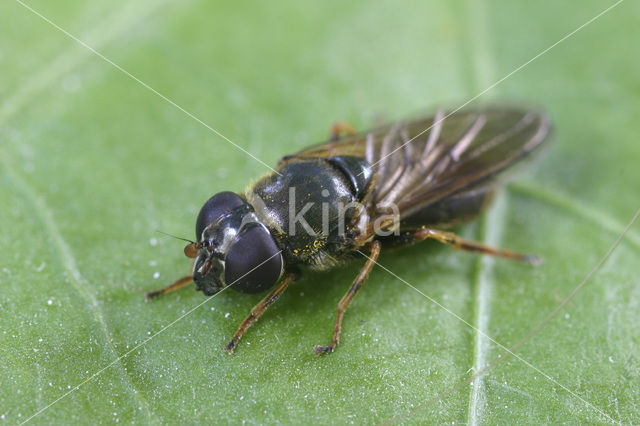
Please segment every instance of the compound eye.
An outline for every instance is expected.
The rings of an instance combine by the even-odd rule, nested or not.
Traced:
[[[224,214],[246,203],[240,196],[232,192],[226,191],[214,195],[207,201],[201,209],[197,218],[196,225],[196,239],[200,241],[202,233],[207,226]]]
[[[245,293],[256,293],[261,292],[273,286],[281,276],[283,263],[282,256],[269,231],[261,225],[254,225],[246,228],[230,248],[225,258],[225,283],[238,291]]]

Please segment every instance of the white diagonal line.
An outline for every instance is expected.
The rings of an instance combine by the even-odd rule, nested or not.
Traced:
[[[84,47],[144,87],[182,112],[209,130],[269,169],[275,173],[280,174],[274,169],[242,147],[231,140],[227,137],[175,102],[135,76],[119,65],[86,43],[64,29],[31,7],[20,0],[14,0],[28,10],[42,19],[58,30]]]
[[[440,394],[403,415],[399,415],[389,420],[382,423],[386,425],[395,423],[401,419],[410,415],[449,395],[463,386],[472,382],[485,374],[499,363],[504,361],[510,355],[514,356],[572,394],[603,415],[613,423],[621,423],[613,419],[601,410],[588,402],[545,374],[535,367],[514,353],[517,349],[529,340],[545,325],[558,314],[603,266],[619,245],[640,216],[640,209],[638,209],[632,218],[618,237],[594,268],[590,271],[576,288],[549,314],[524,337],[508,349],[496,342],[488,336],[485,336],[504,349],[504,352],[482,369],[470,377],[463,380],[448,390]],[[392,272],[380,265],[379,265],[392,275],[405,283],[428,299],[452,314],[471,327],[475,328],[440,304],[420,291]],[[362,256],[369,257],[361,252]],[[475,330],[483,334],[480,330]]]
[[[218,295],[228,287],[225,287],[217,293],[209,297],[161,329],[119,357],[115,359],[104,367],[84,380],[73,388],[41,409],[24,420],[20,425],[22,425],[26,423],[66,397],[77,390],[82,386],[95,378],[110,367],[147,343],[158,335],[163,332],[207,302]]]
[[[274,172],[278,172],[188,111],[147,84],[126,70],[62,28],[20,0],[15,0],[21,5],[111,65],[214,133],[268,168]],[[624,1],[619,0],[553,44],[478,94],[436,122],[420,133],[373,164],[374,166],[384,159],[429,130],[435,125],[466,106],[546,53]],[[365,254],[359,251],[363,255],[414,290],[502,348],[510,355],[512,355],[601,414],[613,421],[607,414],[519,356],[510,349],[501,344],[485,333],[475,327],[462,318],[397,275]],[[208,298],[112,362],[45,407],[26,419],[21,425],[29,421],[99,375],[111,366],[148,342],[163,332],[229,287],[232,283],[214,295]],[[552,312],[524,338],[511,348],[515,350],[531,338],[566,305],[597,271],[608,258],[621,241],[627,231],[640,215],[640,209],[636,214],[625,230],[603,258],[578,287]],[[247,274],[263,264],[262,263],[247,273]],[[487,369],[480,372],[485,375]],[[494,366],[493,362],[489,367]]]
[[[638,209],[622,232],[600,260],[571,293],[550,313],[524,337],[509,348],[506,347],[466,321],[459,316],[400,277],[374,260],[376,264],[393,276],[459,320],[503,349],[503,353],[477,373],[470,377],[465,379],[447,391],[430,400],[435,401],[443,398],[465,385],[484,375],[492,368],[512,355],[516,358],[580,400],[614,423],[620,423],[612,418],[603,411],[563,385],[515,353],[518,348],[526,343],[562,310],[602,267],[620,244],[640,215],[640,209]],[[429,406],[428,402],[415,408],[409,414],[397,416],[382,424],[391,424],[408,415]],[[370,260],[370,257],[358,250],[360,254]]]
[[[560,387],[576,398],[580,400],[588,406],[598,412],[612,421],[614,421],[608,415],[599,408],[590,403],[567,387],[529,362],[518,355],[510,349],[500,343],[487,334],[458,315],[402,278],[364,253],[358,250],[360,254],[369,259],[388,273],[405,284],[436,305],[441,308],[454,317],[504,350],[504,351],[518,359],[526,365],[542,375],[553,383]],[[566,302],[560,308],[565,306]],[[554,313],[558,310],[557,308]]]
[[[557,41],[500,79],[452,111],[447,114],[439,120],[435,121],[430,126],[389,153],[380,158],[380,159],[371,165],[373,167],[375,166],[388,157],[428,131],[433,127],[457,112],[495,87],[537,59],[587,26],[623,2],[625,0],[618,0],[617,2],[610,6]]]
[[[155,333],[133,348],[114,360],[110,363],[87,378],[70,390],[49,404],[30,416],[20,423],[21,426],[26,423],[75,391],[85,384],[98,376],[103,372],[116,363],[129,355],[136,350],[143,346],[154,338],[168,329],[188,315],[237,282],[274,257],[281,254],[281,251],[278,252],[250,270],[215,294],[207,298],[203,301]]]

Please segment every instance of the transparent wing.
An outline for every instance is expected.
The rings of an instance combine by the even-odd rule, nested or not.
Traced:
[[[461,193],[495,185],[507,176],[505,172],[515,164],[528,157],[549,139],[551,127],[548,117],[539,111],[506,107],[493,106],[480,109],[463,110],[450,114],[443,110],[428,118],[394,123],[335,141],[313,146],[282,159],[287,162],[311,157],[322,158],[344,155],[363,156],[374,168],[376,183],[373,188],[372,203],[376,205],[396,204],[402,217],[408,217],[437,202]]]

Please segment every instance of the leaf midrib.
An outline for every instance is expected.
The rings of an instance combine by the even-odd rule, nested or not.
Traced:
[[[153,419],[149,403],[132,381],[120,359],[120,355],[112,341],[112,335],[103,313],[94,294],[89,291],[87,281],[82,275],[76,264],[75,258],[71,249],[56,226],[51,210],[47,206],[42,196],[14,170],[4,154],[0,156],[5,173],[21,190],[28,202],[34,206],[33,210],[54,242],[55,249],[59,253],[63,267],[70,273],[72,285],[85,302],[102,331],[108,349],[116,360],[121,374],[132,397],[143,407],[148,421]],[[56,56],[47,67],[43,67],[25,79],[25,83],[16,88],[7,98],[0,108],[0,128],[7,123],[20,111],[38,99],[38,94],[48,88],[63,75],[82,64],[94,55],[89,51],[83,48],[69,51],[65,49]],[[154,3],[136,3],[136,7],[119,9],[79,37],[82,40],[90,40],[92,47],[99,49],[116,39],[123,33],[138,24],[161,6],[171,0],[161,0]],[[24,13],[32,13],[26,9]],[[76,43],[70,39],[69,43]]]
[[[463,22],[465,30],[461,44],[463,59],[463,76],[466,72],[467,91],[469,99],[489,87],[495,80],[493,67],[494,59],[491,51],[489,26],[486,0],[468,0],[465,5]],[[486,356],[484,349],[491,314],[489,301],[493,277],[492,271],[493,265],[493,259],[479,256],[475,265],[475,271],[471,285],[473,302],[472,323],[475,327],[472,344],[473,352],[471,370],[473,375],[481,370],[485,363]],[[499,246],[503,225],[501,218],[506,200],[506,190],[494,202],[500,202],[488,210],[481,220],[477,237],[486,244]],[[483,389],[483,377],[478,377],[471,384],[468,396],[467,413],[467,424],[474,425],[481,422],[481,403]]]

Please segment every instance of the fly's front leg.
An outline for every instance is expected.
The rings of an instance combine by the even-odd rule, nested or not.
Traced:
[[[340,301],[338,305],[336,320],[334,328],[334,332],[332,342],[327,346],[314,345],[314,351],[317,356],[325,353],[332,352],[339,343],[343,317],[344,313],[355,295],[362,285],[365,282],[379,255],[381,250],[381,243],[375,239],[369,246],[370,254],[369,258],[347,292]]]
[[[164,295],[180,289],[191,283],[193,280],[191,275],[180,278],[171,284],[163,288],[153,291],[145,293],[146,300],[149,301],[162,295]],[[195,259],[192,263],[192,273],[193,275],[193,266],[195,263]]]
[[[297,272],[289,272],[278,286],[273,290],[252,309],[250,313],[240,325],[233,337],[225,347],[224,350],[232,354],[235,347],[246,331],[266,310],[269,306],[275,302],[286,289],[298,276]]]
[[[353,127],[349,124],[345,122],[337,122],[332,125],[330,132],[330,141],[336,141],[340,139],[340,137],[343,133],[349,136],[353,135],[356,133]]]
[[[146,300],[149,301],[154,298],[156,298],[160,296],[177,290],[191,283],[193,280],[191,276],[186,276],[177,280],[173,283],[163,288],[153,291],[145,293]]]
[[[427,239],[434,239],[440,242],[451,246],[457,249],[474,252],[481,254],[486,254],[516,260],[536,266],[540,264],[540,259],[536,255],[524,254],[500,249],[488,246],[481,243],[468,240],[462,238],[453,233],[427,228],[422,228],[414,232],[413,238],[417,241],[421,241]]]

